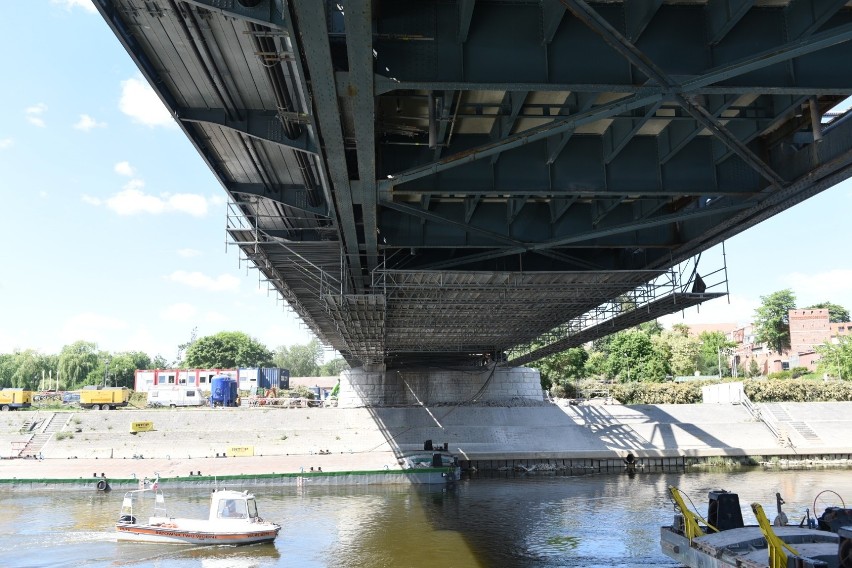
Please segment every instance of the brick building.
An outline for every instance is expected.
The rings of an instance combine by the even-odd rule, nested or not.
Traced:
[[[790,348],[780,353],[774,352],[768,345],[756,343],[754,327],[751,323],[735,330],[728,337],[738,345],[734,348],[729,364],[734,362],[748,371],[752,360],[756,361],[762,375],[798,367],[805,367],[811,372],[815,371],[821,356],[814,350],[817,346],[831,342],[837,343],[839,337],[852,334],[852,322],[840,323],[830,323],[828,309],[797,309],[789,311],[788,316],[790,335]]]

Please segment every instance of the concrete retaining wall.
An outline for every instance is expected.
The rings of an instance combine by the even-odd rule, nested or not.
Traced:
[[[394,470],[400,452],[422,449],[425,440],[443,445],[479,469],[544,466],[567,468],[601,467],[601,460],[611,460],[616,468],[628,454],[633,454],[641,465],[676,465],[686,458],[757,456],[798,458],[828,456],[847,461],[852,450],[847,433],[852,431],[852,402],[783,404],[790,426],[797,425],[794,447],[783,445],[763,423],[757,420],[741,405],[706,404],[684,405],[561,405],[517,399],[511,404],[412,405],[405,407],[318,408],[293,409],[260,407],[205,409],[161,409],[61,412],[9,412],[0,416],[0,458],[11,455],[11,444],[21,442],[23,424],[36,423],[29,437],[49,426],[57,428],[41,449],[44,460],[3,460],[0,464],[0,478],[39,479],[51,471],[70,471],[75,464],[86,464],[82,471],[86,478],[103,471],[116,478],[121,470],[148,475],[155,471],[185,476],[192,471],[231,473],[293,473],[321,466],[324,472]],[[132,434],[129,426],[136,421],[153,421],[155,430]],[[230,457],[233,446],[251,447],[254,457]],[[214,457],[228,451],[228,460]]]
[[[344,371],[341,375],[341,385],[338,405],[342,408],[451,404],[476,401],[480,403],[503,402],[514,400],[543,401],[539,370],[528,368],[499,368],[491,367],[476,371],[466,371],[436,368],[387,371],[367,371],[361,368]]]

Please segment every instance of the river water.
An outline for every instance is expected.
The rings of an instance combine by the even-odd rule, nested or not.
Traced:
[[[723,489],[739,493],[746,524],[755,522],[748,503],[759,501],[772,519],[775,515],[775,493],[779,491],[788,504],[783,507],[791,522],[800,520],[822,490],[829,489],[852,502],[852,469],[780,471],[759,470],[728,472],[647,473],[570,476],[547,474],[469,478],[450,490],[407,486],[386,486],[254,488],[261,516],[284,525],[274,544],[239,547],[199,547],[116,542],[113,529],[123,492],[38,491],[0,493],[0,567],[105,567],[110,566],[236,568],[288,566],[302,568],[458,567],[509,568],[677,566],[659,551],[659,525],[670,524],[673,510],[666,487],[676,485],[691,497],[701,514],[706,514],[708,490]],[[208,492],[200,489],[166,489],[166,504],[172,516],[207,516]],[[816,506],[839,504],[836,496],[824,492]]]

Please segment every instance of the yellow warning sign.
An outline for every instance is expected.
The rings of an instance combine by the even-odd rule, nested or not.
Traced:
[[[254,455],[254,446],[233,446],[228,448],[227,455],[233,457],[248,457]]]
[[[142,421],[138,422],[131,422],[131,432],[153,431],[154,427],[153,422],[149,421]]]

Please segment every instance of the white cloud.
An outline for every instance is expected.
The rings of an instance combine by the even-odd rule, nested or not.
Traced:
[[[208,214],[207,200],[202,196],[194,194],[170,194],[166,193],[159,196],[149,194],[142,191],[146,183],[137,177],[128,181],[121,191],[105,200],[107,207],[120,215],[125,216],[147,213],[156,215],[170,212],[185,213],[197,217],[202,217]],[[116,165],[116,170],[129,171],[123,166],[119,168],[124,162]]]
[[[11,138],[4,138],[0,139],[0,150],[3,150],[11,147],[13,143],[13,139]]]
[[[113,333],[127,328],[126,322],[117,318],[91,312],[83,312],[72,317],[65,321],[60,330],[59,335],[65,345],[79,340],[92,341],[99,344],[112,338]]]
[[[101,206],[102,202],[99,198],[85,194],[82,197],[82,201],[85,203],[96,206]]]
[[[115,163],[114,170],[117,174],[128,177],[135,175],[135,171],[133,167],[126,161]]]
[[[150,127],[162,126],[175,128],[174,120],[168,110],[150,86],[139,76],[121,82],[122,91],[119,103],[119,109],[125,114],[131,117],[134,121]]]
[[[123,216],[132,215],[141,213],[160,214],[164,212],[166,208],[165,203],[158,197],[146,194],[138,188],[145,186],[143,180],[133,179],[125,185],[125,189],[106,200],[106,204],[108,208]]]
[[[312,333],[300,326],[297,322],[293,321],[290,325],[280,325],[274,324],[258,331],[258,339],[271,349],[275,349],[280,346],[304,345],[310,342],[313,337]]]
[[[796,272],[782,276],[781,280],[797,294],[797,305],[802,307],[824,301],[834,302],[844,306],[852,296],[852,269],[836,269],[814,274],[807,274]],[[800,291],[804,291],[803,295]]]
[[[240,280],[231,274],[223,274],[214,278],[206,275],[200,272],[176,271],[169,275],[166,279],[194,288],[217,292],[222,291],[236,291],[239,287]]]
[[[82,131],[87,132],[92,130],[96,128],[103,128],[107,126],[105,122],[99,122],[92,117],[86,114],[81,114],[78,122],[73,125],[74,128]]]
[[[36,126],[43,128],[47,125],[42,117],[47,110],[47,105],[43,103],[39,103],[25,109],[25,113],[27,121]]]
[[[133,330],[122,343],[119,343],[118,350],[123,351],[141,351],[151,356],[159,354],[168,357],[176,350],[176,346],[168,344],[168,340],[164,341],[162,335],[153,333],[146,326],[141,326]]]
[[[205,314],[204,319],[205,323],[216,324],[223,324],[229,321],[229,318],[218,312],[209,311]]]
[[[201,256],[202,252],[196,249],[184,248],[177,251],[178,256],[185,258],[191,258]]]
[[[208,207],[207,200],[202,196],[194,194],[175,194],[167,196],[167,203],[169,208],[173,210],[186,213],[196,217],[202,217],[206,215],[208,211]]]
[[[198,311],[196,307],[190,304],[184,303],[178,303],[169,306],[164,310],[160,312],[160,317],[166,321],[185,322],[193,321],[197,317]]]
[[[70,11],[72,9],[76,7],[82,8],[84,10],[91,13],[95,13],[96,9],[94,5],[91,0],[51,0],[51,4],[61,6]]]

